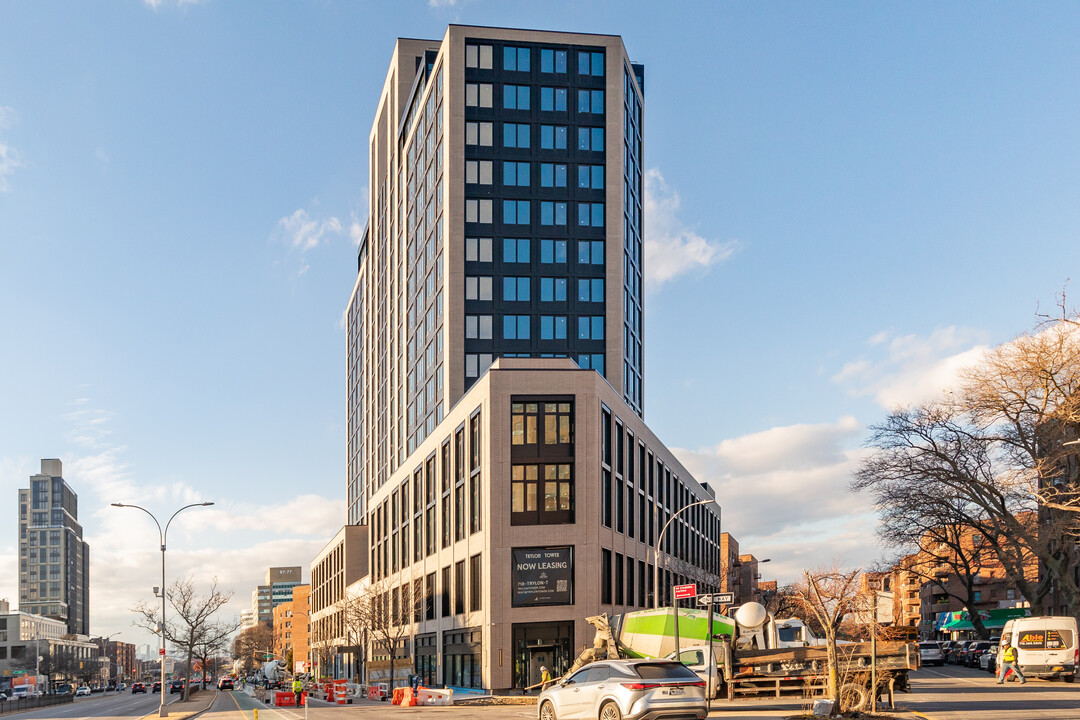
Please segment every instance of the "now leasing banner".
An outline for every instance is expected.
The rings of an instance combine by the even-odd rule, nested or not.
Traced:
[[[518,607],[557,605],[569,605],[573,603],[573,546],[547,548],[513,548],[512,577],[513,588],[512,607]]]

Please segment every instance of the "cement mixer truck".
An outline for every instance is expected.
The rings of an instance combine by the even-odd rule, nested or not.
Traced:
[[[708,697],[733,699],[744,696],[815,695],[825,688],[827,672],[827,647],[798,619],[777,621],[758,603],[746,603],[735,612],[734,618],[714,612],[710,637],[708,610],[679,609],[677,631],[674,608],[668,608],[586,618],[597,629],[593,647],[585,650],[567,672],[567,676],[584,665],[597,660],[633,657],[677,658],[705,681]],[[874,648],[870,643],[844,643],[838,650],[840,679],[847,708],[867,708],[875,683],[879,693],[887,693],[891,704],[894,690],[908,690],[907,673],[918,668],[919,656],[916,644],[879,641]],[[781,628],[799,629],[786,640],[779,639]]]

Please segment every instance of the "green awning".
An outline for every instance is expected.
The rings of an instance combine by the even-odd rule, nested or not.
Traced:
[[[984,627],[990,629],[1003,628],[1007,621],[1015,618],[1028,616],[1031,611],[1027,608],[998,608],[994,609],[979,611],[979,616]],[[947,632],[969,630],[974,629],[968,613],[965,609],[964,611],[944,612],[939,615],[937,626],[938,630]]]

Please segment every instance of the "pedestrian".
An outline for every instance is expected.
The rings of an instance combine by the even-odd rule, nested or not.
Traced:
[[[294,677],[292,684],[292,690],[295,695],[295,703],[297,707],[301,706],[303,691],[303,684],[299,677]]]
[[[547,689],[550,685],[552,680],[550,672],[546,666],[541,666],[540,670],[541,672],[541,680],[542,684],[541,689],[543,691]]]
[[[1009,670],[1015,673],[1019,679],[1021,684],[1025,684],[1026,680],[1020,669],[1017,659],[1017,650],[1014,646],[1010,644],[1003,650],[997,684],[1003,684]]]

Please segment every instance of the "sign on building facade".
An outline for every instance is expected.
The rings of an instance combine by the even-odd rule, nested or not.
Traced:
[[[531,548],[512,548],[512,580],[513,588],[512,607],[525,607],[573,604],[573,546],[563,547]]]

